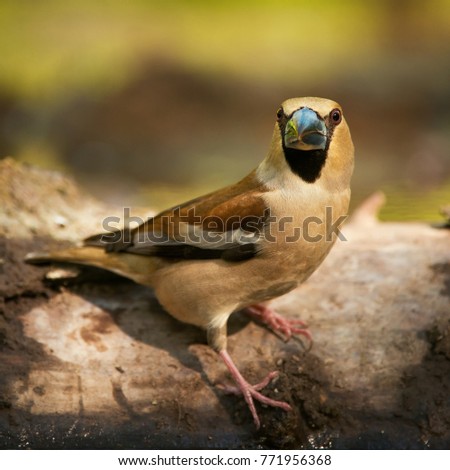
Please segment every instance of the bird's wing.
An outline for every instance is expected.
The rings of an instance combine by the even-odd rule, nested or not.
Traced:
[[[114,233],[96,235],[85,240],[85,244],[91,246],[104,246],[108,252],[125,252],[143,255],[183,259],[209,259],[220,258],[230,261],[240,261],[253,257],[259,251],[258,242],[269,211],[261,195],[267,190],[257,179],[254,172],[238,183],[166,210],[151,218],[133,230],[125,229]]]

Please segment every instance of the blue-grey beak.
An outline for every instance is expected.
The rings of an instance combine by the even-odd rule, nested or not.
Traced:
[[[306,151],[319,149],[323,150],[326,148],[327,140],[327,130],[324,121],[318,116],[316,112],[309,108],[305,107],[296,111],[286,125],[284,136],[284,143],[286,147]]]

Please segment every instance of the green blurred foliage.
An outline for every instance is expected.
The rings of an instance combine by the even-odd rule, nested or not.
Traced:
[[[177,197],[196,194],[235,179],[261,159],[269,141],[275,103],[291,94],[331,94],[348,108],[358,159],[354,183],[355,203],[375,189],[386,189],[389,203],[383,215],[388,218],[436,220],[439,206],[450,201],[449,83],[450,71],[450,1],[446,0],[357,0],[287,1],[265,0],[230,1],[132,0],[67,0],[15,1],[0,1],[1,70],[0,75],[0,158],[8,153],[22,160],[75,172],[82,183],[98,195],[115,200],[161,205],[177,202]],[[167,154],[175,157],[166,159],[164,132],[146,114],[125,110],[131,91],[143,86],[150,114],[154,96],[141,84],[145,81],[157,97],[166,91],[153,77],[159,63],[176,67],[183,72],[168,72],[166,107],[173,107],[191,92],[185,85],[186,77],[192,81],[192,100],[199,103],[197,107],[189,103],[192,120],[198,120],[177,143],[167,142]],[[71,151],[82,140],[119,148],[129,146],[129,161],[138,154],[135,173],[149,172],[160,165],[152,179],[121,185],[128,165],[109,162],[106,150],[103,166],[83,168],[81,161],[86,149]],[[227,86],[225,104],[210,98],[211,106],[223,105],[223,114],[218,121],[222,134],[211,127],[217,115],[203,122],[209,94]],[[247,107],[255,107],[255,114],[266,114],[263,121],[227,140],[235,126],[245,130],[253,114],[227,105],[226,100],[241,100],[248,96]],[[106,103],[114,103],[125,122],[104,123],[111,112]],[[116,135],[134,117],[143,130],[123,130],[125,145]],[[100,126],[99,132],[77,131],[91,114],[98,117],[86,127]],[[85,99],[98,103],[82,113],[73,103]],[[155,113],[170,123],[169,113],[155,107]],[[160,154],[165,166],[153,155],[145,168],[145,154]],[[200,148],[190,136],[197,134],[206,144]],[[140,133],[151,132],[151,146]],[[165,178],[176,166],[178,174]],[[194,168],[198,178],[187,176]]]
[[[102,93],[121,85],[139,68],[140,60],[147,55],[168,55],[202,71],[229,74],[254,80],[291,82],[294,75],[307,75],[308,80],[323,79],[323,75],[347,74],[349,69],[369,65],[387,53],[392,34],[390,22],[409,20],[422,49],[437,50],[449,39],[450,17],[450,2],[446,0],[412,1],[309,0],[278,1],[274,0],[216,1],[146,0],[93,0],[65,0],[18,1],[4,0],[0,3],[0,43],[2,47],[2,69],[0,85],[5,91],[32,99],[50,98],[80,90]],[[401,12],[409,3],[416,5],[406,12],[408,19]],[[401,36],[402,24],[394,26]],[[388,19],[394,13],[400,16]]]

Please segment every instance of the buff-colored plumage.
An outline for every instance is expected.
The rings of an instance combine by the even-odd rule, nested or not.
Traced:
[[[348,127],[338,103],[320,98],[296,98],[285,101],[279,111],[268,155],[256,169],[238,183],[159,214],[131,233],[131,244],[121,242],[105,245],[99,236],[88,239],[85,246],[43,256],[30,256],[30,260],[36,262],[52,260],[92,265],[116,272],[137,282],[153,287],[158,299],[168,313],[179,320],[207,329],[209,345],[222,356],[251,409],[255,422],[259,426],[253,399],[289,410],[289,405],[266,398],[242,378],[226,352],[226,323],[232,313],[248,307],[265,310],[264,303],[297,287],[314,272],[329,252],[336,238],[336,230],[326,222],[331,214],[332,222],[341,221],[348,211],[354,150]],[[287,124],[298,123],[299,130],[310,142],[307,152],[302,150],[301,138],[288,149],[283,143]],[[168,243],[164,246],[147,239],[152,234],[165,234]],[[257,237],[242,251],[241,235]],[[319,135],[324,124],[327,129],[327,135]],[[308,234],[297,236],[306,226]],[[305,130],[300,129],[305,122]]]

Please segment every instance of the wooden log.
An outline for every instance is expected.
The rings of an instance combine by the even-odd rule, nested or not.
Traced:
[[[22,262],[25,253],[68,244],[99,231],[102,217],[122,213],[86,196],[73,182],[59,174],[28,167],[7,159],[0,162],[0,448],[414,448],[449,448],[450,436],[450,231],[416,223],[380,223],[375,217],[383,196],[376,194],[358,209],[342,230],[346,240],[339,242],[321,267],[303,286],[273,302],[281,314],[306,321],[314,337],[314,347],[308,352],[300,340],[287,343],[238,312],[230,320],[229,351],[248,379],[258,381],[270,370],[280,370],[279,380],[266,388],[269,396],[288,401],[293,407],[293,413],[258,406],[263,427],[257,433],[243,399],[225,395],[216,384],[230,381],[224,366],[206,345],[204,331],[176,322],[160,308],[151,290],[114,276],[104,278],[96,269],[79,274],[69,267],[69,279],[56,285],[55,280],[68,275],[54,270],[52,282],[43,280],[50,268],[29,266]]]

